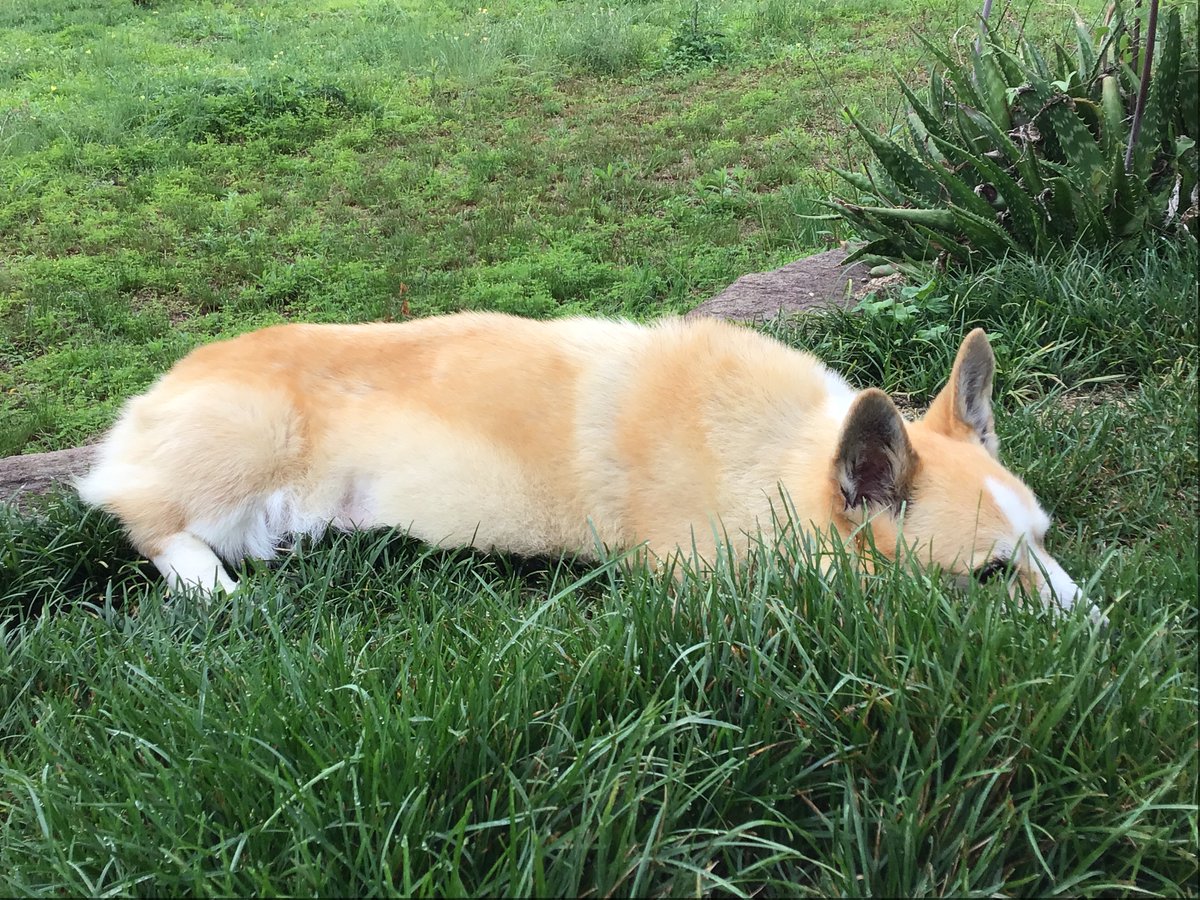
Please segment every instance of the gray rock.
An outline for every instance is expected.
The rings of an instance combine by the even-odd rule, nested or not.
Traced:
[[[764,321],[785,313],[817,310],[832,305],[846,307],[875,287],[866,287],[870,277],[870,269],[862,263],[842,265],[849,251],[840,248],[813,255],[768,272],[747,274],[738,279],[718,295],[702,303],[686,314],[685,318],[708,316],[747,322]]]
[[[24,493],[43,493],[55,484],[66,480],[75,475],[83,474],[87,470],[94,451],[92,445],[82,447],[42,453],[36,453],[0,458],[0,502],[17,498]]]

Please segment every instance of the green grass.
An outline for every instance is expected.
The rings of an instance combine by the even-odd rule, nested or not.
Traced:
[[[1082,257],[1056,267],[1011,260],[983,277],[938,280],[845,312],[773,326],[783,340],[814,350],[860,385],[879,384],[918,408],[941,386],[963,333],[985,325],[998,354],[997,421],[1004,461],[1027,480],[1056,518],[1049,549],[1109,612],[1110,630],[1022,606],[994,586],[956,592],[939,576],[886,565],[864,582],[845,566],[824,581],[800,547],[679,586],[635,568],[438,551],[392,533],[331,537],[272,567],[252,566],[236,599],[206,612],[168,601],[150,565],[132,552],[114,521],[61,492],[23,513],[0,506],[0,894],[811,895],[1196,895],[1198,614],[1196,257],[1169,249],[1124,268]],[[744,272],[797,257],[826,239],[798,214],[831,185],[821,165],[859,157],[836,110],[843,101],[880,126],[895,110],[889,70],[919,71],[911,24],[939,37],[969,23],[976,4],[841,0],[821,6],[757,0],[703,3],[693,31],[690,2],[468,4],[14,2],[0,15],[0,225],[0,452],[62,447],[95,435],[121,402],[196,343],[279,319],[358,320],[481,306],[550,316],[579,310],[644,316],[685,308]],[[1061,27],[1066,6],[1037,10],[1033,27]]]
[[[1000,587],[957,592],[939,577],[889,565],[863,582],[846,566],[824,581],[799,546],[676,588],[673,581],[613,562],[595,567],[439,550],[387,533],[329,538],[272,568],[252,567],[237,598],[207,613],[165,600],[150,566],[130,552],[113,521],[60,494],[36,512],[0,518],[0,608],[6,615],[0,660],[0,893],[540,895],[681,894],[886,895],[1195,895],[1197,871],[1197,366],[1194,255],[1166,253],[1123,271],[1089,259],[1058,268],[1013,261],[987,280],[940,281],[910,300],[858,314],[835,313],[778,329],[784,340],[810,345],[857,379],[901,389],[918,406],[939,386],[963,331],[980,323],[996,335],[1001,452],[1055,515],[1049,549],[1107,610],[1112,628],[1095,631],[1080,610],[1064,619],[1011,601]]]
[[[783,263],[843,236],[838,228],[800,218],[834,185],[825,163],[848,165],[861,155],[839,111],[845,103],[871,124],[891,122],[900,98],[892,73],[918,78],[924,66],[910,28],[941,39],[972,22],[976,0],[839,0],[818,5],[777,0],[560,2],[289,2],[246,3],[8,0],[0,10],[0,353],[0,454],[73,446],[109,424],[119,404],[197,343],[285,319],[356,321],[488,307],[541,316],[586,311],[644,316],[684,310],[746,272]],[[1069,22],[1066,4],[1039,5],[1030,27],[1061,31]]]

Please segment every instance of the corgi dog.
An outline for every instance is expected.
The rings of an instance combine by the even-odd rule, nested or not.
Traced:
[[[907,422],[882,390],[857,390],[816,358],[751,329],[713,319],[668,319],[649,325],[587,317],[537,321],[497,313],[461,313],[396,324],[278,325],[199,347],[126,407],[99,447],[94,468],[76,483],[81,498],[118,516],[137,551],[149,558],[173,588],[232,591],[238,586],[222,562],[272,557],[288,535],[394,526],[435,545],[595,558],[601,545],[664,560],[681,548],[712,563],[719,551],[745,552],[754,536],[778,531],[780,497],[787,497],[794,526],[849,539],[868,535],[883,553],[904,551],[962,577],[1003,574],[1046,602],[1070,608],[1082,591],[1043,546],[1049,519],[1026,484],[1000,464],[991,403],[995,358],[983,329],[972,330],[959,349],[947,384],[920,420]]]

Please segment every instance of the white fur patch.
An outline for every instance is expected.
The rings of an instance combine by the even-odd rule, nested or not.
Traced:
[[[858,394],[841,375],[830,370],[824,370],[824,383],[826,394],[824,405],[828,415],[839,424],[845,421],[852,405]]]
[[[1031,507],[1012,489],[995,478],[986,477],[985,484],[995,503],[1011,524],[1016,538],[1036,539],[1040,540],[1050,525],[1048,515],[1035,503]]]
[[[229,593],[236,589],[238,583],[229,577],[217,556],[209,546],[193,535],[181,532],[174,535],[167,541],[162,553],[153,557],[152,561],[174,590],[186,587],[209,593],[219,586]]]
[[[1049,517],[1037,504],[1025,501],[1013,490],[996,479],[985,478],[985,484],[995,503],[1011,524],[1016,542],[1023,543],[1029,556],[1030,569],[1037,580],[1040,598],[1048,605],[1055,601],[1062,609],[1070,609],[1082,595],[1081,589],[1054,558],[1040,544],[1050,524]],[[1092,619],[1103,619],[1098,610],[1093,606],[1091,610]]]
[[[1055,601],[1064,609],[1070,609],[1083,593],[1078,586],[1055,560],[1041,548],[1035,548],[1032,552],[1035,570],[1042,576],[1039,593],[1044,603]]]

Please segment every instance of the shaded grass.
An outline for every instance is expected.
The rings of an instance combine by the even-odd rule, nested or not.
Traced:
[[[1119,639],[1100,638],[1080,615],[1065,623],[1013,607],[1000,593],[979,590],[957,601],[934,582],[887,570],[864,590],[850,577],[822,584],[809,565],[764,558],[754,576],[729,572],[679,593],[638,573],[515,577],[494,561],[422,552],[413,544],[359,536],[256,582],[253,591],[208,620],[162,608],[156,589],[143,597],[136,620],[109,609],[43,618],[11,634],[5,652],[9,680],[4,773],[10,794],[0,850],[9,891],[68,891],[550,894],[749,891],[886,894],[1097,892],[1128,887],[1170,894],[1195,867],[1186,821],[1194,821],[1194,676],[1180,650],[1182,599],[1169,600],[1153,615],[1118,615]]]
[[[1080,609],[1064,619],[1014,602],[997,586],[954,591],[940,577],[889,565],[862,581],[845,565],[824,579],[802,546],[682,584],[616,562],[595,566],[441,551],[386,533],[332,537],[270,569],[255,566],[235,600],[207,612],[164,602],[159,581],[125,547],[112,521],[58,495],[35,515],[0,517],[0,607],[6,611],[0,662],[0,890],[14,893],[625,894],[1084,895],[1193,893],[1196,876],[1197,382],[1195,327],[1179,298],[1195,274],[1195,259],[1165,257],[1128,272],[1083,259],[1063,270],[1012,262],[990,282],[939,282],[908,315],[891,308],[800,321],[782,336],[813,341],[835,365],[906,386],[919,406],[938,385],[963,329],[981,322],[1004,337],[997,427],[1006,463],[1025,476],[1055,517],[1048,548],[1106,609],[1113,627],[1094,631]],[[1143,297],[1163,300],[1140,333],[1128,324]],[[1060,327],[1106,317],[1078,331],[1073,345],[1058,340]],[[868,362],[890,348],[893,363]]]

